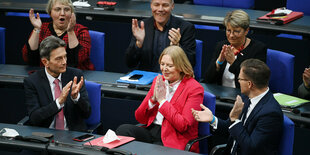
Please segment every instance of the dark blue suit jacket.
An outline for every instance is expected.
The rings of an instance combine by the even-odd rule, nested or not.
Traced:
[[[25,98],[25,102],[27,106],[28,113],[30,120],[30,125],[44,127],[48,128],[54,119],[55,115],[60,111],[57,107],[55,100],[54,102],[48,79],[45,73],[44,68],[32,74],[24,80]],[[64,113],[69,130],[81,131],[85,131],[87,128],[84,120],[90,116],[91,110],[87,92],[84,84],[80,91],[80,97],[77,103],[73,102],[70,95],[71,93],[71,89],[64,105]],[[61,79],[63,87],[75,77],[73,76],[77,76],[79,82],[82,75],[81,70],[73,68],[67,67],[66,72],[62,74]]]
[[[243,126],[242,122],[235,124],[232,128],[228,129],[230,125],[230,120],[224,120],[218,119],[218,128],[215,132],[220,134],[226,132],[230,135],[225,152],[225,154],[230,154],[231,149],[234,139],[238,143],[238,147],[237,151],[238,155],[258,155],[279,154],[279,146],[282,133],[283,121],[283,114],[279,104],[275,99],[271,91],[269,91],[257,104],[247,119],[245,125]],[[244,102],[249,102],[249,99],[244,96],[242,98]],[[240,116],[241,117],[245,110],[244,108]]]

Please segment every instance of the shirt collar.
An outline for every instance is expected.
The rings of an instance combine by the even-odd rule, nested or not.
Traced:
[[[169,87],[168,91],[169,89],[169,93],[175,92],[182,80],[179,80],[174,82],[170,84],[169,84],[168,80],[165,80],[165,84],[168,89]]]
[[[266,95],[269,90],[269,86],[266,91],[257,96],[250,99],[251,103],[251,105],[255,105]]]
[[[54,78],[54,77],[47,72],[46,68],[44,69],[50,84],[50,85],[53,84],[53,83],[56,78]],[[62,73],[60,73],[60,74],[57,78],[60,82],[61,81],[61,77]]]
[[[171,16],[172,16],[171,14],[167,22],[164,27],[163,31],[165,31],[168,26],[170,25],[171,21]],[[159,30],[157,27],[155,19],[153,17],[154,24],[154,28],[157,30]]]

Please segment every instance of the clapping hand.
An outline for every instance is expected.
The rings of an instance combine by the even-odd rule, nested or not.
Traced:
[[[29,12],[29,18],[31,22],[31,23],[35,29],[39,29],[40,31],[42,24],[39,13],[37,13],[37,17],[35,17],[34,11],[35,10],[31,8]]]
[[[62,91],[59,97],[58,96],[58,101],[61,106],[64,102],[65,102],[70,90],[72,83],[72,81],[71,81],[64,87],[63,87]]]
[[[233,108],[230,113],[229,116],[231,121],[234,121],[239,118],[240,115],[242,111],[244,104],[241,97],[238,95],[236,98],[236,100],[234,104]]]
[[[234,47],[230,45],[227,45],[226,51],[225,54],[225,58],[227,62],[231,65],[235,60]]]
[[[81,76],[81,78],[78,84],[77,81],[77,77],[75,76],[73,80],[71,95],[72,99],[76,99],[78,96],[78,92],[79,94],[80,90],[84,83],[83,76]]]
[[[138,22],[138,20],[136,19],[132,19],[132,31],[133,35],[136,39],[137,40],[136,45],[140,48],[142,47],[145,36],[144,22],[142,20],[140,24],[141,24],[141,27],[139,27]]]
[[[160,104],[165,98],[166,100],[166,87],[161,75],[158,75],[156,81],[154,93],[156,101],[158,101]]]
[[[211,111],[209,110],[211,109],[209,109],[202,104],[200,104],[200,106],[202,109],[202,111],[198,111],[193,109],[192,107],[191,111],[192,109],[192,114],[195,119],[196,120],[200,122],[206,122],[210,123],[213,119],[213,115]]]
[[[75,24],[76,26],[76,17],[74,13],[73,14],[72,12],[71,17],[68,24],[67,31],[68,32],[75,30],[74,29]]]
[[[181,38],[180,29],[181,28],[174,29],[176,28],[172,28],[169,30],[169,34],[168,38],[170,39],[170,45],[175,45],[179,46],[179,42]]]

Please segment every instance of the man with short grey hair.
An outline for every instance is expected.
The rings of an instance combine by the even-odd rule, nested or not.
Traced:
[[[91,110],[87,92],[84,85],[83,73],[78,69],[67,67],[67,60],[65,47],[66,45],[64,41],[54,36],[49,36],[42,41],[40,45],[40,54],[41,60],[45,67],[42,69],[32,74],[24,80],[25,96],[25,103],[26,103],[28,112],[30,125],[59,129],[60,130],[67,130],[86,131],[87,128],[84,119],[86,119],[90,116]]]
[[[156,72],[160,72],[158,61],[160,55],[163,50],[170,45],[177,45],[181,47],[185,52],[190,62],[193,67],[195,66],[195,56],[196,50],[195,33],[195,29],[194,25],[178,17],[172,15],[172,11],[174,8],[174,0],[152,0],[150,5],[152,12],[152,17],[144,19],[138,23],[137,19],[132,19],[132,31],[133,35],[129,46],[126,53],[126,62],[128,67],[131,68],[138,67],[136,69]]]

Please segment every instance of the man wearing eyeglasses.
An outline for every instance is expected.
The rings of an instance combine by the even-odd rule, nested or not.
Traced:
[[[226,148],[222,152],[223,154],[242,155],[254,155],[279,154],[278,150],[282,134],[283,114],[279,104],[274,98],[272,93],[269,89],[268,86],[270,75],[270,70],[265,63],[257,59],[247,59],[240,65],[241,69],[238,77],[238,81],[240,85],[242,96],[237,95],[236,100],[227,120],[223,120],[214,116],[210,110],[201,104],[202,111],[197,111],[192,108],[192,113],[196,120],[202,122],[209,122],[215,134],[229,135]]]

